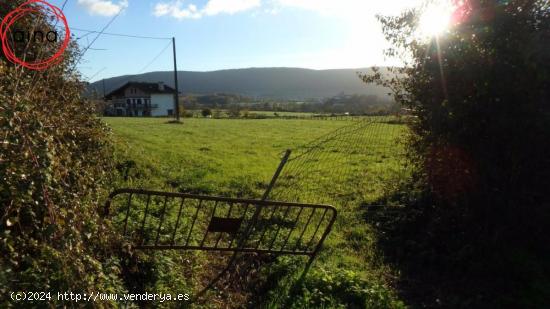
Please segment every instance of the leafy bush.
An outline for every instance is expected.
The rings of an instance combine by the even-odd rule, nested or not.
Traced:
[[[215,109],[213,112],[213,118],[218,119],[222,118],[222,111],[218,109]]]
[[[207,108],[206,108],[202,110],[201,113],[203,117],[207,117],[212,115],[212,113],[211,109]]]
[[[293,298],[292,305],[293,308],[405,308],[404,304],[394,298],[396,297],[390,293],[388,288],[362,280],[357,273],[347,270],[334,271],[320,270],[311,273],[306,279],[301,290],[301,295],[290,296]]]
[[[182,116],[182,117],[187,118],[192,118],[194,117],[194,113],[191,111],[184,111],[183,115]]]
[[[410,142],[412,158],[418,168],[417,179],[430,196],[416,204],[425,213],[409,230],[400,229],[404,238],[413,239],[438,262],[431,264],[447,284],[454,280],[461,285],[460,290],[478,304],[496,303],[528,286],[519,283],[509,271],[519,266],[509,258],[512,252],[522,251],[533,258],[525,265],[527,274],[534,261],[538,268],[550,273],[548,242],[550,211],[550,200],[548,196],[550,166],[548,138],[550,134],[550,46],[547,41],[550,34],[550,14],[548,1],[455,1],[458,7],[453,17],[455,24],[441,36],[428,39],[416,35],[420,12],[412,9],[398,16],[380,18],[386,37],[394,45],[387,55],[401,55],[406,63],[405,67],[393,69],[393,75],[385,76],[378,72],[363,79],[368,82],[377,82],[392,88],[396,101],[411,109],[416,118],[411,127],[414,134]],[[517,298],[504,306],[516,307],[525,300]],[[481,280],[495,281],[482,286],[472,285]],[[409,247],[408,251],[418,256],[416,249]],[[536,281],[538,277],[532,276],[529,280]],[[450,293],[458,293],[451,286]],[[407,261],[422,262],[414,258]]]
[[[242,110],[240,106],[236,104],[233,104],[229,106],[227,113],[230,118],[237,118],[241,117],[241,112]]]
[[[63,62],[43,72],[26,71],[7,63],[4,57],[0,56],[0,272],[0,306],[6,307],[10,300],[5,298],[12,291],[42,291],[61,292],[122,291],[123,287],[118,278],[119,269],[117,260],[112,258],[115,238],[111,232],[110,226],[100,218],[99,211],[105,196],[111,169],[109,131],[94,115],[93,106],[80,98],[82,88],[77,76],[68,69],[74,65],[76,50],[73,45],[66,53]],[[23,1],[11,1],[0,6],[1,17]]]
[[[533,215],[543,215],[546,219],[549,212],[546,190],[550,185],[547,175],[550,171],[550,161],[547,155],[550,146],[547,139],[550,134],[550,96],[547,89],[550,84],[550,45],[542,39],[550,34],[550,15],[546,1],[511,1],[501,4],[491,1],[476,1],[472,4],[462,4],[458,22],[443,36],[430,40],[415,39],[414,30],[418,21],[418,13],[412,10],[398,17],[382,18],[387,38],[400,50],[413,57],[406,68],[397,69],[398,77],[381,82],[394,88],[396,100],[412,109],[418,120],[411,124],[415,134],[411,143],[416,162],[420,165],[425,182],[443,203],[458,204],[457,210],[485,222],[486,226],[479,226],[491,234],[497,222],[511,224],[520,219],[525,228],[537,229],[538,220],[533,220]],[[381,74],[364,78],[369,82],[383,80]]]
[[[262,288],[268,292],[261,306],[268,308],[277,308],[281,307],[288,308],[405,308],[404,304],[394,295],[388,287],[363,278],[355,271],[340,269],[330,270],[314,268],[310,270],[303,281],[297,280],[303,270],[303,263],[297,263],[296,258],[288,257],[280,257],[276,263],[271,265],[266,278],[267,285]]]

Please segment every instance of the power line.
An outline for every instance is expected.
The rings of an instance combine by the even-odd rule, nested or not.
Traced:
[[[94,32],[89,32],[85,34],[80,37],[77,37],[76,40],[79,40],[87,37]]]
[[[91,47],[99,37],[99,36],[103,35],[120,37],[124,37],[140,39],[165,40],[171,40],[150,62],[140,70],[138,74],[142,73],[144,71],[160,57],[166,50],[169,46],[173,44],[173,38],[156,37],[148,36],[133,35],[129,34],[114,33],[104,32],[114,21],[118,17],[122,11],[121,9],[118,14],[114,16],[104,28],[100,31],[91,30],[73,27],[71,30],[76,31],[88,32],[77,39],[87,38],[91,34],[98,34],[88,45],[83,51],[75,64],[75,66],[79,63],[86,52],[91,49],[94,50]],[[100,72],[93,75],[94,77]]]
[[[102,72],[106,69],[108,68],[106,67],[104,67],[98,71],[94,74],[88,78],[87,79],[87,80],[91,80],[92,79],[100,73]]]
[[[143,39],[166,40],[171,40],[171,38],[160,37],[144,36],[134,35],[115,33],[101,32],[102,36],[103,35],[114,36],[121,37],[125,37]],[[78,28],[73,27],[72,30],[81,31],[90,33],[101,33],[99,32],[97,31]]]
[[[69,0],[65,0],[61,8],[62,12],[63,11],[68,1]]]
[[[75,63],[75,68],[81,60],[85,54],[90,48],[94,43],[104,32],[115,20],[121,13],[122,12],[122,8],[102,29],[97,35],[92,41],[84,50],[80,55],[78,59]]]
[[[138,74],[142,73],[144,71],[160,57],[166,50],[167,49],[172,45],[172,42],[169,42],[162,50],[159,54],[158,54],[145,66],[140,70]]]

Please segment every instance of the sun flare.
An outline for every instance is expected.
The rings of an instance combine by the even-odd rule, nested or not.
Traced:
[[[420,17],[418,27],[418,33],[420,37],[427,38],[438,36],[445,32],[450,27],[453,11],[453,7],[451,3],[443,1],[435,3],[425,8],[425,9]]]

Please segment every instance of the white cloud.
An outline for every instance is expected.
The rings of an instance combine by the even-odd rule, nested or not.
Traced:
[[[343,16],[347,17],[354,16],[362,16],[378,14],[396,14],[407,8],[416,6],[424,0],[391,0],[379,1],[357,0],[271,0],[273,6],[281,8],[295,8],[313,11],[328,15]]]
[[[163,16],[170,16],[179,19],[192,18],[196,19],[205,16],[212,16],[220,14],[234,14],[240,12],[247,11],[261,6],[261,0],[209,0],[203,8],[199,10],[196,5],[192,4],[184,6],[184,0],[177,0],[170,2],[165,2],[157,3],[154,8],[153,14],[158,17]]]
[[[78,4],[84,7],[89,13],[93,15],[108,16],[113,16],[117,14],[122,10],[128,7],[128,0],[121,0],[116,3],[112,1],[108,0],[78,0]]]
[[[178,19],[193,18],[200,18],[204,16],[213,16],[221,14],[233,14],[259,8],[266,14],[276,14],[281,11],[287,9],[300,9],[319,13],[323,15],[344,17],[345,18],[360,18],[377,14],[396,14],[407,8],[421,4],[425,0],[388,0],[380,1],[358,0],[210,0],[199,10],[195,4],[186,4],[186,0],[173,0],[168,2],[158,2],[155,6],[153,12],[154,16],[170,16]],[[92,1],[90,0],[78,0],[81,1]]]
[[[183,8],[183,1],[175,1],[170,3],[156,3],[153,13],[156,17],[163,16],[170,16],[178,19],[191,18],[199,18],[203,16],[198,10],[196,6],[190,3],[186,8]]]
[[[233,14],[244,11],[259,7],[261,4],[260,0],[209,0],[204,9],[204,14],[211,16],[216,15],[222,13]]]

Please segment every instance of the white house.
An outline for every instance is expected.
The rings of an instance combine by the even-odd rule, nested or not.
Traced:
[[[110,102],[107,112],[108,115],[119,116],[172,116],[174,113],[174,99],[175,89],[167,86],[162,83],[129,82],[105,95],[107,96],[104,98]]]

